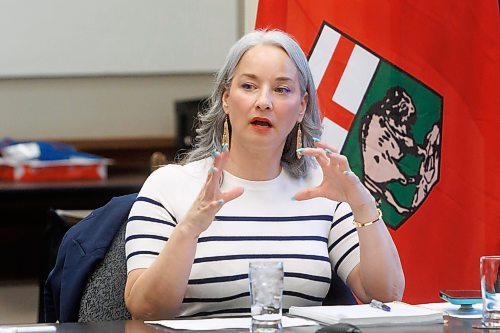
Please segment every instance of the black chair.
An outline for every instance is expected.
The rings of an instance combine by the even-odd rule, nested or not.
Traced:
[[[46,322],[104,321],[109,320],[129,319],[130,315],[126,309],[124,299],[124,290],[126,278],[126,264],[124,240],[126,221],[131,207],[136,197],[137,193],[114,198],[104,206],[95,210],[87,217],[67,231],[61,243],[57,256],[56,263],[49,275],[44,290],[44,318]]]
[[[83,291],[78,314],[78,322],[110,321],[117,320],[131,319],[131,316],[125,305],[124,297],[124,293],[127,274],[125,250],[125,239],[126,221],[120,228],[104,258],[90,276]]]

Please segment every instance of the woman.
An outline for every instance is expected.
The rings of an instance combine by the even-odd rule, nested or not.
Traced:
[[[126,244],[128,275],[125,293],[126,304],[134,318],[149,319],[214,315],[248,314],[250,305],[247,274],[249,261],[271,259],[283,261],[285,274],[284,310],[293,305],[319,305],[327,293],[332,269],[344,280],[360,300],[367,303],[372,299],[389,301],[401,299],[404,286],[404,279],[397,251],[376,207],[375,200],[349,168],[347,159],[326,143],[319,141],[321,129],[315,89],[305,56],[295,41],[281,31],[255,31],[244,36],[231,48],[225,63],[218,74],[210,108],[202,116],[195,149],[189,153],[182,165],[168,165],[154,172],[145,183],[131,211],[127,228]]]

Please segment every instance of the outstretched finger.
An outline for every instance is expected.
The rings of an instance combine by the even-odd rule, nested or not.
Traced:
[[[235,187],[221,193],[222,197],[222,199],[224,202],[228,202],[237,198],[241,196],[244,192],[244,191],[243,187]]]
[[[220,188],[222,176],[223,171],[213,166],[212,166],[209,171],[209,177],[207,182],[204,187],[205,192],[206,194],[206,198],[210,200],[213,198],[218,197],[220,192]]]
[[[223,169],[228,157],[229,153],[227,147],[224,147],[222,151],[220,152],[214,149],[213,154],[212,154],[214,158],[214,166],[220,170],[222,170]]]
[[[216,189],[220,186],[220,181],[222,174],[223,167],[227,158],[227,151],[223,152],[218,152],[215,148],[212,153],[213,160],[213,164],[209,169],[208,176],[206,184],[207,192],[214,193]]]
[[[317,148],[301,148],[300,153],[306,156],[310,156],[316,158],[321,167],[326,167],[329,165],[330,161],[329,156],[328,158],[327,153],[325,150]]]
[[[221,197],[218,199],[213,200],[209,203],[208,208],[212,210],[213,210],[213,214],[215,214],[221,209],[224,204],[230,201],[235,199],[243,194],[244,191],[242,187],[236,187],[221,193]]]
[[[337,153],[339,153],[338,149],[321,141],[315,141],[315,143],[316,147],[324,149],[328,154]]]

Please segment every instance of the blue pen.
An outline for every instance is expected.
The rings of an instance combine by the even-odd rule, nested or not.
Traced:
[[[391,310],[391,308],[387,305],[379,301],[373,299],[370,303],[370,306],[375,308],[380,309],[384,311],[390,312]]]

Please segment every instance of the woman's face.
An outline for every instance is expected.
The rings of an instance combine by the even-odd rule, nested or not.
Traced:
[[[283,49],[270,45],[257,45],[246,52],[241,59],[236,69],[230,87],[223,93],[223,106],[225,113],[229,115],[232,127],[231,138],[231,145],[242,145],[246,149],[254,147],[265,148],[283,149],[287,137],[297,122],[302,121],[307,104],[308,97],[307,92],[303,97],[300,90],[298,69]]]

